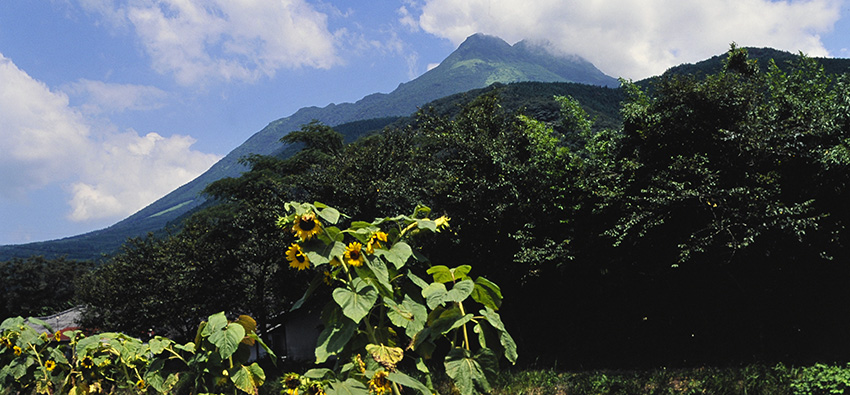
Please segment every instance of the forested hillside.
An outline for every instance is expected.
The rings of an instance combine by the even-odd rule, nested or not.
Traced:
[[[180,231],[165,238],[137,240],[81,282],[80,297],[89,307],[89,325],[137,334],[150,329],[180,331],[188,338],[192,323],[220,309],[256,317],[261,332],[300,297],[313,275],[290,269],[285,253],[296,236],[275,226],[289,201],[323,202],[354,219],[412,212],[421,203],[450,218],[451,230],[415,243],[431,260],[420,265],[474,265],[476,272],[502,285],[501,316],[520,346],[520,363],[581,367],[681,366],[759,361],[799,363],[846,360],[850,348],[845,279],[850,275],[846,234],[850,168],[850,94],[847,77],[828,74],[814,59],[798,58],[785,69],[749,59],[745,50],[733,48],[717,72],[695,76],[671,73],[643,87],[628,83],[622,91],[577,89],[574,97],[540,97],[538,105],[511,105],[523,90],[543,91],[557,85],[519,84],[493,88],[434,104],[408,121],[388,120],[390,127],[346,144],[344,136],[322,123],[311,123],[283,138],[301,149],[291,157],[255,156],[246,159],[251,170],[240,177],[222,179],[205,190],[217,204],[193,214]],[[622,94],[621,122],[605,107],[613,97],[600,92]]]

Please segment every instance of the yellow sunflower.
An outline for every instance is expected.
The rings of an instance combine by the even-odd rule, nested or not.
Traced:
[[[83,368],[87,369],[91,369],[94,365],[92,358],[89,356],[85,356],[80,362],[80,366]]]
[[[55,362],[51,360],[47,360],[44,364],[44,368],[48,371],[51,371],[55,369],[56,365],[56,363]]]
[[[139,379],[136,383],[136,387],[141,390],[143,390],[147,387],[147,383],[142,379]]]
[[[302,270],[306,269],[310,267],[310,262],[307,256],[303,252],[299,244],[292,244],[288,249],[286,253],[286,257],[289,262],[290,267],[295,269]]]
[[[374,253],[374,248],[384,248],[384,244],[380,243],[386,243],[387,241],[388,234],[384,232],[379,231],[372,234],[368,242],[366,248],[367,253],[371,254]]]
[[[289,395],[298,395],[298,388],[301,384],[300,376],[296,373],[289,373],[282,378],[282,383],[284,387],[283,393]]]
[[[61,331],[56,331],[53,337],[55,341],[61,341],[62,333]]]
[[[17,356],[21,355],[22,353],[22,349],[18,346],[14,346],[13,349],[14,355]]]
[[[348,245],[344,254],[344,262],[351,266],[358,267],[362,266],[364,261],[364,257],[362,253],[362,245],[358,242],[353,242]]]
[[[385,393],[391,393],[392,391],[391,382],[387,379],[388,373],[385,371],[378,371],[368,382],[370,391],[377,395],[382,395]]]
[[[296,215],[295,218],[295,222],[292,228],[293,233],[303,241],[305,240],[309,240],[312,236],[321,232],[321,225],[314,213],[311,212],[300,216]]]

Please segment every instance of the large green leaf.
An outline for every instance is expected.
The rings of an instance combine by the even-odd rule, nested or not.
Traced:
[[[316,363],[324,363],[330,357],[339,354],[345,347],[357,329],[357,325],[352,321],[345,317],[341,317],[332,323],[327,323],[325,328],[320,334],[317,341],[317,346],[315,350]]]
[[[383,287],[382,294],[388,295],[392,294],[392,286],[389,281],[389,271],[386,265],[382,259],[371,259],[367,261],[367,267],[371,270],[374,277],[377,281],[377,286],[378,284],[382,289]]]
[[[265,382],[265,374],[261,367],[256,362],[248,366],[242,366],[230,375],[230,378],[236,388],[249,394],[256,393],[258,388]]]
[[[328,223],[335,224],[338,222],[340,215],[339,211],[331,207],[326,206],[322,205],[325,206],[318,211],[318,216],[327,221]],[[318,202],[314,203],[318,207],[320,207],[320,204]]]
[[[487,376],[494,374],[495,364],[496,362],[491,351],[483,349],[474,355],[468,350],[460,348],[455,348],[449,352],[444,363],[447,375],[453,380],[461,395],[474,395],[483,392],[488,392],[491,388]]]
[[[483,277],[478,277],[475,281],[473,291],[471,295],[474,300],[479,303],[494,310],[498,310],[500,308],[502,300],[502,294],[499,286]]]
[[[355,292],[347,288],[338,288],[333,291],[333,299],[342,309],[343,314],[358,324],[369,312],[374,305],[378,298],[378,292],[373,286],[363,281],[358,277],[351,283],[355,288]]]
[[[343,255],[346,248],[345,244],[339,241],[335,241],[331,244],[327,244],[319,240],[311,240],[301,244],[305,254],[313,265],[317,266],[329,263],[334,257],[338,257]]]
[[[431,335],[436,338],[453,330],[459,328],[466,323],[471,321],[473,317],[473,314],[462,314],[459,308],[455,307],[454,308],[448,309],[444,311],[435,319],[430,323],[429,327],[431,331]]]
[[[331,381],[331,388],[327,388],[325,392],[329,395],[369,395],[370,393],[364,384],[354,379],[350,378],[343,382],[337,381]]]
[[[245,330],[243,326],[235,323],[229,323],[225,328],[213,332],[209,337],[209,341],[214,345],[215,345],[222,359],[228,359],[238,348],[239,344],[245,336]]]
[[[418,332],[423,329],[427,319],[427,310],[425,306],[412,299],[409,295],[405,295],[404,299],[401,304],[396,304],[393,300],[384,299],[389,308],[387,314],[391,322],[398,327],[404,328],[407,335],[412,338]]]
[[[463,302],[472,292],[474,288],[474,282],[470,279],[466,279],[453,285],[452,289],[447,291],[445,285],[442,283],[436,282],[429,285],[429,286],[422,290],[422,295],[426,300],[427,305],[432,310],[446,302]]]
[[[480,310],[479,312],[487,321],[492,327],[498,331],[500,343],[504,350],[505,356],[511,363],[516,363],[518,356],[516,343],[506,329],[500,318],[500,315],[488,307],[488,308]]]
[[[220,312],[209,316],[207,324],[205,325],[201,334],[202,336],[207,337],[213,333],[222,330],[226,326],[228,322],[224,312]]]
[[[435,282],[446,283],[466,279],[468,274],[471,270],[471,265],[462,265],[451,269],[442,265],[437,265],[428,269],[427,273],[432,275]]]
[[[394,265],[397,270],[402,268],[406,264],[407,260],[411,257],[413,253],[411,247],[407,243],[401,242],[397,242],[388,250],[383,252],[384,258]]]
[[[453,285],[452,289],[448,291],[446,298],[447,301],[459,302],[463,302],[466,298],[470,296],[473,291],[474,287],[474,283],[471,279],[467,279],[457,283]]]
[[[417,390],[424,395],[430,395],[434,392],[422,383],[415,379],[409,376],[399,372],[392,372],[388,374],[387,378],[391,381],[404,386]]]
[[[425,298],[427,306],[432,310],[441,305],[445,303],[447,294],[447,290],[444,284],[437,282],[429,285],[429,286],[422,290],[421,294]]]

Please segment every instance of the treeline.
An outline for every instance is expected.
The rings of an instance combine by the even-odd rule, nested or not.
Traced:
[[[508,111],[497,88],[453,112],[422,109],[411,122],[345,144],[341,133],[315,122],[283,137],[284,143],[301,143],[303,148],[291,158],[254,156],[244,159],[251,169],[240,177],[216,181],[204,191],[218,203],[190,217],[182,229],[167,237],[133,240],[122,252],[81,280],[78,296],[87,306],[87,325],[136,335],[151,332],[190,337],[193,323],[221,309],[257,317],[259,332],[281,319],[278,315],[300,297],[309,280],[287,268],[285,252],[295,237],[274,227],[286,201],[321,201],[352,217],[369,218],[388,213],[407,213],[419,203],[451,218],[452,230],[418,245],[434,264],[469,265],[501,286],[506,299],[500,313],[518,343],[523,363],[585,368],[654,365],[727,364],[753,361],[828,362],[846,359],[850,352],[846,280],[850,274],[846,234],[850,149],[850,90],[846,77],[832,78],[813,59],[799,58],[787,72],[771,64],[761,72],[742,49],[732,48],[722,71],[703,77],[667,75],[645,90],[625,81],[621,125],[595,125],[587,107],[570,98],[553,99],[558,118],[537,117],[552,111]]]

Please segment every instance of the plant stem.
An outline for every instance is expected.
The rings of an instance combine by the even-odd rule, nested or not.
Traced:
[[[464,339],[464,344],[467,351],[471,350],[470,349],[470,346],[467,329],[466,323],[465,322],[462,326],[463,333]],[[465,311],[462,302],[457,302],[462,316],[465,316]]]

